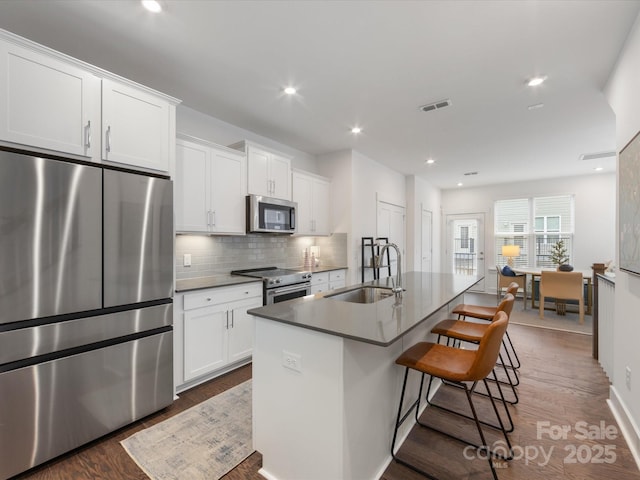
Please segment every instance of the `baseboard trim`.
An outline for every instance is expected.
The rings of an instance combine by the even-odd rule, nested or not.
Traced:
[[[606,401],[618,424],[632,454],[636,462],[637,467],[640,471],[640,431],[629,411],[614,386],[610,386],[610,398]]]

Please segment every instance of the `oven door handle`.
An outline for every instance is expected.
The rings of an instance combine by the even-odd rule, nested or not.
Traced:
[[[270,296],[278,295],[293,292],[299,291],[304,289],[308,289],[310,285],[309,283],[300,283],[302,284],[297,284],[293,286],[289,286],[280,288],[272,289],[267,292]]]

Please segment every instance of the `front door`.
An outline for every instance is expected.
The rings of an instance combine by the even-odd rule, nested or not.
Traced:
[[[445,271],[456,274],[471,275],[486,275],[484,256],[484,214],[479,212],[474,214],[459,214],[446,216],[447,234],[445,253]],[[485,292],[484,280],[473,286],[472,291]]]

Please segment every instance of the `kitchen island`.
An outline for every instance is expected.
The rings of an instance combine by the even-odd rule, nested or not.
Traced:
[[[464,292],[481,280],[482,276],[466,276],[434,273],[410,272],[403,277],[405,291],[400,299],[392,295],[372,303],[353,303],[337,299],[340,293],[357,289],[358,285],[250,310],[249,314],[257,316],[253,360],[253,447],[263,455],[262,475],[271,480],[378,479],[391,460],[390,446],[400,392],[402,369],[393,363],[402,351],[419,341],[425,340],[436,322],[448,317],[452,308],[462,301]],[[389,278],[361,285],[391,287]],[[400,436],[408,434],[412,423],[406,421]],[[417,382],[413,382],[412,396],[417,392]]]

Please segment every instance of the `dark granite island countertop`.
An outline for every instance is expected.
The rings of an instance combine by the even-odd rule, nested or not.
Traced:
[[[370,304],[353,303],[331,298],[333,295],[352,290],[363,285],[391,287],[390,278],[342,288],[302,298],[249,310],[249,314],[333,335],[382,346],[390,345],[481,280],[482,276],[467,276],[439,273],[409,272],[403,275],[404,291],[401,300],[391,296]]]
[[[453,307],[463,300],[463,293],[482,278],[433,273],[410,272],[403,276],[405,290],[400,303],[392,296],[371,304],[350,303],[329,298],[333,294],[356,289],[358,285],[250,310],[255,319],[255,329],[252,372],[254,448],[263,455],[261,473],[265,478],[319,480],[378,480],[391,460],[389,451],[397,412],[403,369],[394,363],[402,352],[417,342],[435,339],[430,330],[436,322],[449,316]],[[407,399],[416,397],[420,378],[412,375]],[[412,424],[409,420],[399,430],[400,439],[407,435]],[[386,285],[387,279],[363,285]]]

